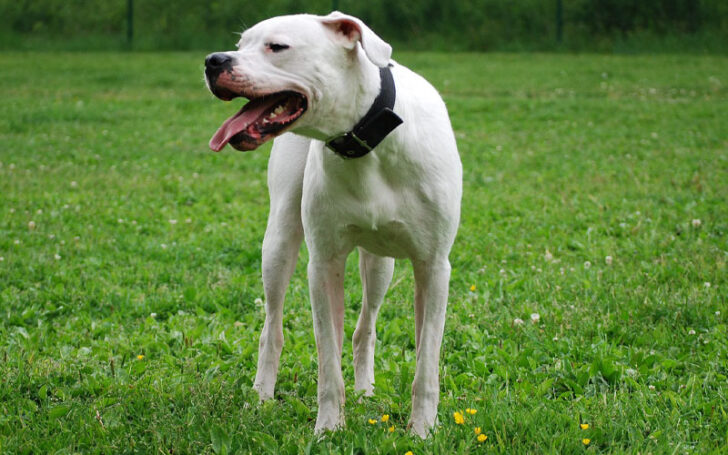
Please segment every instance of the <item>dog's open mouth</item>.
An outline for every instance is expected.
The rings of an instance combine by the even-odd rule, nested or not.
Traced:
[[[224,148],[228,143],[234,148],[241,151],[253,150],[268,140],[280,134],[302,116],[307,108],[307,98],[299,93],[291,91],[284,91],[257,98],[252,99],[236,114],[225,121],[210,140],[209,145],[212,150],[218,152]]]

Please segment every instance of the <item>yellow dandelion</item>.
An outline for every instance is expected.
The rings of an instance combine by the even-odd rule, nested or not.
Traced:
[[[584,445],[589,445],[591,441],[589,440],[591,439],[585,438],[581,440]]]
[[[408,451],[404,454],[407,455],[413,455],[413,452],[412,451]]]
[[[387,422],[388,422],[390,416],[387,414],[385,414],[381,417],[381,421],[386,423]]]
[[[454,412],[453,415],[453,417],[455,421],[455,423],[459,425],[464,424],[464,417],[462,413],[460,412]]]
[[[474,284],[470,286],[470,291],[473,292],[476,290],[476,286]]]
[[[585,430],[589,429],[589,424],[585,423],[581,423],[583,424],[580,424],[580,428],[583,430]]]
[[[140,360],[144,359],[145,356],[140,354],[141,355],[137,355],[137,359]]]
[[[369,424],[374,425],[378,422],[377,421],[376,419],[370,419],[372,418],[368,419]]]
[[[488,437],[484,434],[479,434],[477,438],[478,442],[482,443],[486,441]]]
[[[465,411],[467,414],[472,415],[476,414],[477,412],[477,410],[475,409],[467,408]]]
[[[482,432],[482,431],[481,427],[476,427],[475,426],[474,431],[476,435],[480,435]]]
[[[388,430],[389,433],[393,433],[395,429],[395,428],[393,425],[389,427]]]

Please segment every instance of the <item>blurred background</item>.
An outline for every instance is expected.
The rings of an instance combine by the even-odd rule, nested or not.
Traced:
[[[365,2],[350,0],[174,0],[0,0],[0,49],[114,50],[119,49],[148,50],[228,49],[237,41],[235,34],[263,19],[277,15],[303,12],[325,14],[335,9],[360,17],[382,36],[400,49],[419,50],[423,49],[469,51],[571,51],[627,53],[652,52],[726,53],[728,49],[728,0],[429,0],[409,1],[369,0]]]

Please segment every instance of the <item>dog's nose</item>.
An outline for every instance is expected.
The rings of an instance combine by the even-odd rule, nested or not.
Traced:
[[[216,53],[212,53],[206,57],[205,62],[206,70],[215,72],[219,72],[223,70],[231,67],[232,58],[227,53],[221,52]]]

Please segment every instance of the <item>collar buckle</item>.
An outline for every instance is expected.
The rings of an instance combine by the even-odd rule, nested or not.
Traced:
[[[374,149],[368,145],[366,141],[357,136],[354,131],[350,131],[342,135],[338,135],[330,138],[325,142],[326,146],[344,158],[357,158],[365,155]]]

